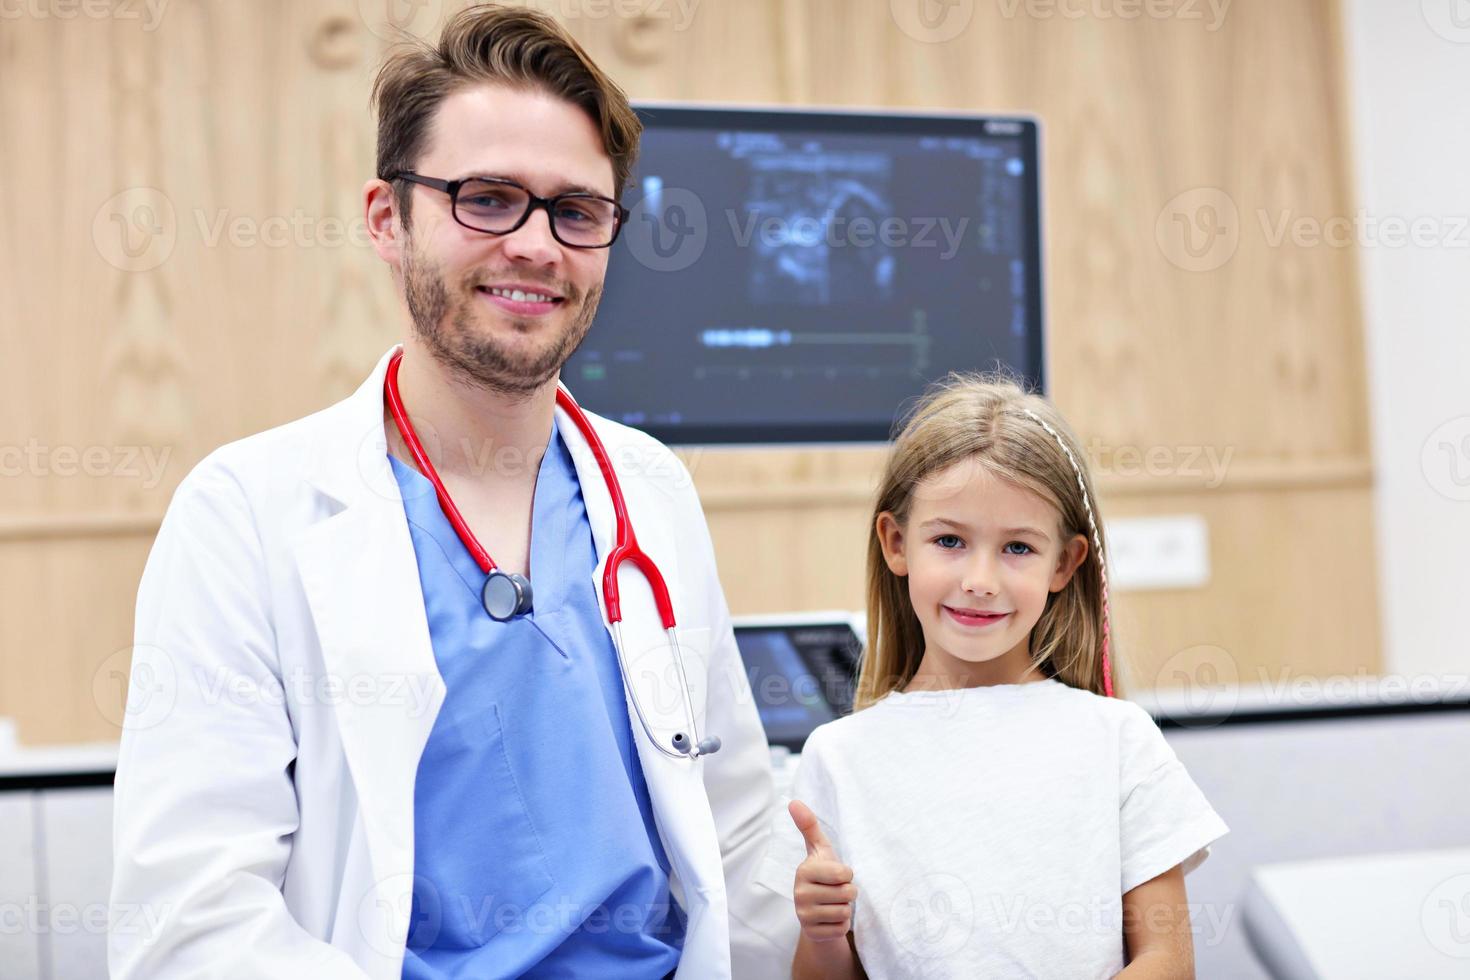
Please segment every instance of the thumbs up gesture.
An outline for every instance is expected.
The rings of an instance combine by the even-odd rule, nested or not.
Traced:
[[[796,910],[803,934],[812,941],[820,943],[845,938],[851,926],[853,903],[858,893],[851,868],[841,862],[834,848],[822,833],[815,815],[802,801],[793,800],[787,809],[805,841],[808,856],[797,868],[794,885],[794,897]]]

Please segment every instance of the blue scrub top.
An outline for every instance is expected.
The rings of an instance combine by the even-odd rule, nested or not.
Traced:
[[[572,457],[556,426],[540,465],[533,502],[529,579],[533,588],[534,612],[502,624],[491,620],[479,602],[483,575],[439,507],[431,482],[391,455],[414,545],[434,655],[448,690],[418,767],[415,791],[415,882],[403,977],[417,979],[511,977],[665,977],[677,966],[687,923],[669,890],[669,865],[656,831],[649,796],[633,741],[620,671],[594,590],[595,547]]]

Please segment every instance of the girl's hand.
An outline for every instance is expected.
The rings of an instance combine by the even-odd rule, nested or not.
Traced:
[[[853,903],[858,893],[851,868],[841,862],[833,847],[821,832],[815,814],[803,803],[794,799],[787,809],[806,843],[807,857],[796,870],[794,885],[794,902],[803,935],[814,943],[825,943],[845,938],[851,927]]]

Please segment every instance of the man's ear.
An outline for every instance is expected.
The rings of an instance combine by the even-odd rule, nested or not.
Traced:
[[[401,269],[401,264],[405,235],[398,210],[396,196],[391,183],[378,179],[373,179],[366,182],[363,189],[366,227],[373,248],[381,259],[397,270]]]
[[[904,548],[905,541],[902,527],[891,512],[885,511],[878,515],[875,524],[875,531],[879,540],[887,566],[896,576],[906,576],[908,572]]]
[[[1050,592],[1058,592],[1069,583],[1074,573],[1084,560],[1088,552],[1088,540],[1083,534],[1076,534],[1065,544],[1049,587]]]

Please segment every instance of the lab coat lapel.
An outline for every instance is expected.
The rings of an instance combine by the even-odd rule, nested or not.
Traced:
[[[332,705],[357,797],[376,884],[394,894],[379,897],[396,902],[411,893],[414,787],[418,761],[444,698],[445,686],[433,655],[415,555],[398,486],[389,463],[382,421],[382,391],[388,354],[354,395],[330,409],[307,481],[342,505],[341,510],[309,527],[295,549],[296,562],[318,635],[327,679],[338,686]]]
[[[625,694],[632,731],[663,844],[689,912],[693,903],[701,904],[705,891],[718,886],[722,874],[719,845],[702,780],[704,762],[666,756],[648,741],[625,683]],[[634,565],[624,562],[619,573],[623,646],[630,684],[636,686],[642,707],[655,734],[667,743],[668,736],[686,727],[682,698],[651,589]],[[618,473],[629,515],[640,545],[658,566],[672,594],[676,619],[680,610],[679,568],[675,537],[678,530],[669,501],[654,488],[637,463],[651,463],[646,449],[620,445],[616,428],[591,415]],[[615,516],[611,498],[596,460],[570,415],[558,407],[558,421],[571,449],[598,556],[592,580],[606,621],[606,605],[602,584],[608,556],[615,543]],[[685,649],[686,662],[696,659],[696,650]],[[702,669],[691,680],[702,688]]]

